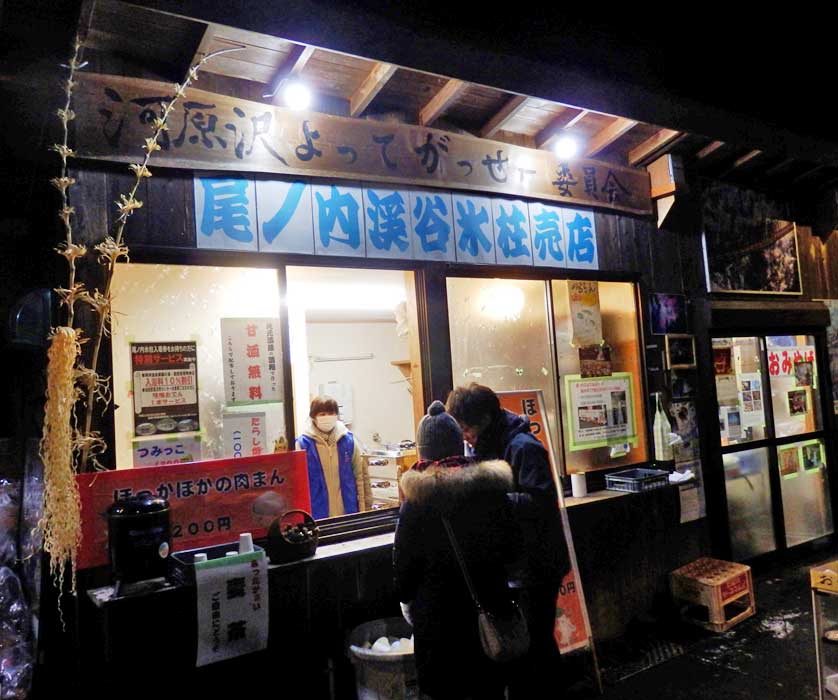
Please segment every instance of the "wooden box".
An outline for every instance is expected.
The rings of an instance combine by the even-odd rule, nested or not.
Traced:
[[[696,560],[670,573],[671,590],[675,600],[686,608],[684,618],[689,621],[711,631],[724,632],[741,621],[753,615],[755,610],[751,569],[745,565],[705,557]]]

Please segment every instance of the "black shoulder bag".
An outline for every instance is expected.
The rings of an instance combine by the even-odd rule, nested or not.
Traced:
[[[517,604],[511,601],[508,610],[502,613],[493,613],[484,609],[478,599],[461,551],[447,517],[441,517],[478,614],[478,627],[480,640],[484,652],[492,661],[503,662],[510,661],[521,657],[528,652],[530,641],[526,620]]]

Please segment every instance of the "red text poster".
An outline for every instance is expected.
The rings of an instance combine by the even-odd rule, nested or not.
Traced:
[[[235,541],[241,532],[251,532],[255,538],[265,536],[271,521],[283,512],[292,509],[311,510],[306,458],[302,450],[248,457],[77,475],[81,500],[82,526],[82,540],[77,566],[81,569],[108,564],[107,510],[114,500],[143,492],[166,498],[170,503],[173,551],[177,551]]]
[[[139,436],[195,431],[200,429],[197,384],[197,344],[193,341],[173,343],[151,342],[130,344],[131,354],[135,434]]]
[[[532,433],[543,444],[549,455],[554,478],[558,484],[558,491],[564,531],[571,557],[572,568],[563,580],[558,598],[554,634],[561,653],[567,653],[574,650],[588,647],[590,642],[590,629],[582,591],[569,523],[564,505],[553,448],[546,419],[541,391],[537,390],[512,391],[497,392],[502,407],[518,415],[522,415],[529,419]]]

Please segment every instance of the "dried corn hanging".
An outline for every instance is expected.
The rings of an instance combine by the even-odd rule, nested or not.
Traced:
[[[48,353],[47,386],[43,434],[40,446],[41,458],[44,465],[44,497],[43,516],[39,526],[43,530],[44,549],[50,556],[52,574],[59,591],[63,590],[66,567],[70,564],[72,589],[75,594],[75,560],[81,538],[81,521],[79,495],[74,466],[74,428],[73,411],[77,396],[74,367],[80,348],[76,329],[58,326],[52,336]]]

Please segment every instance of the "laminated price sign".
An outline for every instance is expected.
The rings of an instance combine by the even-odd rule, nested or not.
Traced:
[[[264,550],[217,559],[195,564],[197,615],[197,651],[196,666],[202,666],[261,650],[266,649],[268,641],[268,588],[267,565]]]

